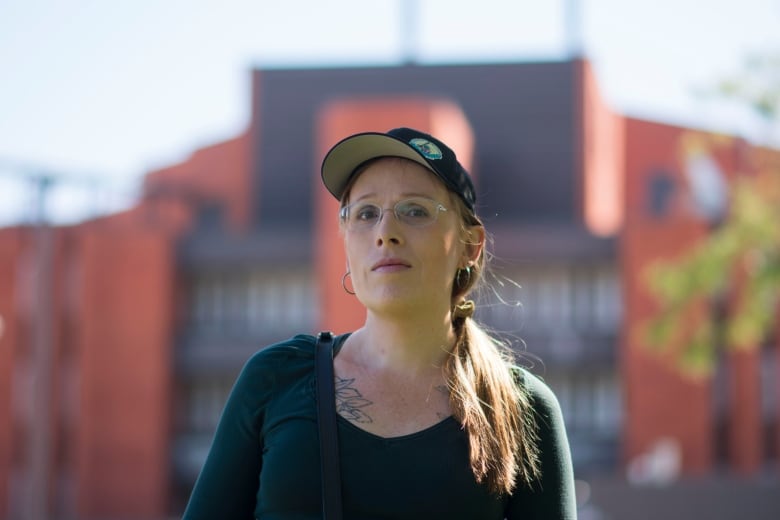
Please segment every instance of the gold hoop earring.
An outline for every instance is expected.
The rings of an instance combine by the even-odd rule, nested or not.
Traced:
[[[342,286],[346,293],[350,295],[354,295],[357,294],[353,291],[351,291],[347,288],[346,283],[346,279],[351,275],[351,271],[346,271],[341,280]]]

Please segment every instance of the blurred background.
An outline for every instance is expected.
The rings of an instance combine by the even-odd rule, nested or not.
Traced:
[[[494,238],[493,284],[480,296],[478,318],[514,343],[527,365],[553,387],[564,411],[574,460],[581,519],[779,517],[780,307],[780,4],[777,0],[620,2],[616,0],[502,1],[409,0],[124,2],[0,0],[0,422],[0,518],[158,519],[179,516],[208,449],[223,403],[242,364],[257,349],[300,332],[349,331],[361,322],[360,308],[341,288],[344,260],[337,231],[337,205],[319,184],[319,162],[328,147],[352,132],[410,126],[431,132],[452,145],[476,179],[480,212]]]

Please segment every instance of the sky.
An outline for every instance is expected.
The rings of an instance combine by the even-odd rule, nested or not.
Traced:
[[[409,54],[420,63],[467,63],[565,59],[575,47],[591,61],[605,100],[616,112],[652,120],[719,131],[780,143],[760,121],[735,104],[700,94],[740,71],[747,55],[780,51],[780,0],[545,0],[115,0],[0,0],[0,226],[30,221],[36,216],[32,174],[46,173],[55,179],[44,210],[49,221],[67,223],[130,205],[146,172],[184,160],[194,149],[235,136],[248,125],[252,68],[396,64]]]

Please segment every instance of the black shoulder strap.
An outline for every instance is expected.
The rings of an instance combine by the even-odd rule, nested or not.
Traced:
[[[315,371],[321,465],[323,520],[341,520],[342,516],[340,467],[339,462],[337,428],[337,414],[335,406],[335,391],[333,363],[334,338],[332,332],[322,332],[318,335],[315,354]]]

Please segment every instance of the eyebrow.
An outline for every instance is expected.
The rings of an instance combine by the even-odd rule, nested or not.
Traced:
[[[400,199],[398,200],[403,200],[407,198],[418,197],[424,198],[432,200],[437,200],[430,195],[418,192],[405,192],[400,194]],[[350,204],[364,200],[373,198],[377,197],[377,193],[373,192],[370,192],[359,197],[351,201]]]

